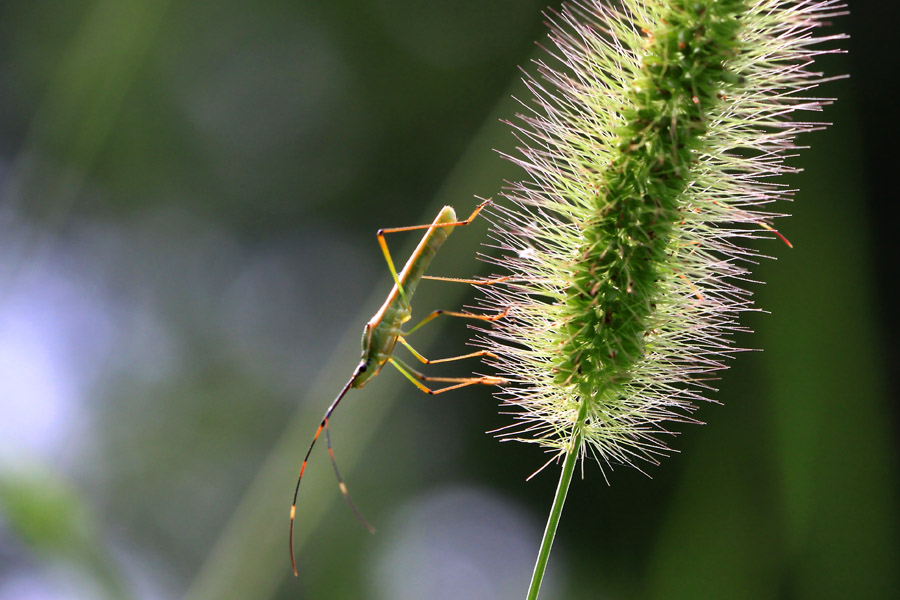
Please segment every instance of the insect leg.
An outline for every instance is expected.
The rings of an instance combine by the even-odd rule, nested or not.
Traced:
[[[440,310],[435,310],[403,335],[409,335],[440,315],[486,321],[495,321],[505,317],[509,313],[510,307],[508,307],[501,312],[494,315],[482,315],[471,313]]]
[[[491,279],[470,279],[423,275],[422,279],[460,283],[465,283],[477,286],[483,286],[506,282],[513,278],[510,276],[504,276]]]
[[[491,200],[486,200],[475,208],[471,215],[466,220],[439,224],[433,223],[429,224],[389,228],[378,230],[377,235],[378,243],[382,250],[392,276],[401,296],[408,307],[409,303],[397,270],[391,256],[386,243],[385,234],[392,233],[406,232],[417,230],[461,226],[467,225],[472,222],[485,205],[486,206]]]
[[[403,336],[399,336],[398,341],[402,344],[420,361],[425,364],[434,364],[455,361],[473,357],[486,356],[497,358],[495,354],[486,350],[481,350],[463,355],[453,357],[431,360],[426,358],[408,343],[408,342]]]
[[[401,361],[392,357],[388,361],[402,374],[422,391],[430,395],[434,395],[475,384],[498,385],[507,381],[501,378],[488,376],[468,377],[433,377],[427,376],[413,369]],[[455,383],[456,384],[435,390],[431,389],[422,383],[422,381],[429,381]]]

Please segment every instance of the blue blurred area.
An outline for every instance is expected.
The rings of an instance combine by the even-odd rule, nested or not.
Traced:
[[[299,461],[325,407],[352,371],[362,327],[391,285],[373,233],[379,228],[427,222],[444,202],[464,213],[520,173],[492,151],[512,152],[515,141],[499,120],[524,109],[509,98],[519,74],[544,32],[541,1],[505,0],[420,3],[409,0],[340,0],[333,2],[216,2],[151,0],[35,1],[0,6],[0,527],[0,598],[515,598],[525,588],[556,480],[554,468],[523,482],[546,458],[523,445],[501,444],[483,432],[508,424],[485,388],[426,398],[392,372],[346,398],[332,424],[335,452],[357,502],[380,532],[370,538],[343,505],[323,450],[314,455],[298,509],[300,580],[288,577],[287,516]],[[812,147],[795,162],[806,170],[786,183],[800,189],[783,229],[796,248],[764,246],[780,259],[758,267],[757,305],[773,314],[752,314],[745,322],[757,332],[737,343],[766,351],[739,355],[719,385],[721,406],[702,406],[703,427],[687,427],[671,445],[681,451],[644,475],[621,468],[605,479],[591,463],[572,487],[542,598],[888,598],[900,596],[897,491],[896,319],[886,289],[898,270],[887,213],[893,208],[882,119],[888,78],[872,65],[897,65],[879,16],[862,4],[838,26],[852,34],[850,55],[826,57],[823,70],[852,76],[820,91],[840,99],[823,116],[834,128],[800,141]],[[435,274],[468,277],[487,268],[474,259],[486,232],[482,222],[454,235],[434,264]],[[469,334],[463,324],[423,331],[421,349],[433,357],[458,354]],[[421,313],[473,303],[472,293],[426,282],[417,297]],[[413,239],[389,240],[399,258]]]

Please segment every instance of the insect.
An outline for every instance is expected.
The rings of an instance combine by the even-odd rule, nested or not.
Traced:
[[[435,360],[426,359],[407,342],[406,337],[438,316],[443,315],[486,321],[494,321],[508,315],[509,308],[495,315],[481,315],[464,312],[435,310],[408,331],[402,331],[402,326],[411,319],[410,300],[419,282],[424,279],[484,285],[506,281],[506,277],[487,280],[480,280],[425,276],[425,271],[435,255],[455,227],[468,225],[491,200],[486,200],[477,206],[467,219],[459,221],[453,208],[445,205],[431,224],[383,229],[377,231],[377,238],[394,281],[394,285],[383,305],[366,324],[363,333],[361,359],[350,378],[327,409],[315,433],[301,465],[290,511],[289,545],[292,568],[296,577],[297,571],[293,548],[293,530],[298,492],[309,457],[321,433],[325,430],[328,452],[341,492],[359,521],[373,533],[374,529],[356,509],[338,469],[332,449],[328,425],[330,417],[342,399],[351,388],[361,388],[378,374],[388,362],[424,393],[437,394],[475,384],[497,385],[504,382],[502,378],[486,376],[464,377],[430,377],[418,372],[393,355],[396,343],[400,342],[423,364],[434,364],[481,356],[493,356],[489,351],[481,350],[458,356]],[[385,234],[410,231],[425,229],[425,234],[401,271],[397,272],[386,243]],[[452,384],[434,391],[422,382],[442,382]]]

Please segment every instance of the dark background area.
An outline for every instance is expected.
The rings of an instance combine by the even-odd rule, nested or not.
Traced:
[[[0,6],[0,598],[522,598],[559,472],[553,467],[524,482],[547,459],[533,446],[502,444],[485,432],[510,423],[485,387],[427,398],[391,371],[347,397],[332,422],[334,450],[358,506],[379,531],[370,537],[343,504],[323,448],[314,453],[297,508],[299,579],[291,578],[287,552],[288,507],[300,460],[325,408],[353,370],[363,325],[385,297],[391,282],[374,237],[377,228],[427,223],[444,203],[464,213],[522,174],[494,151],[512,152],[515,140],[501,120],[522,109],[510,96],[526,97],[517,79],[545,34],[539,0],[505,0],[422,3],[403,0],[308,2],[80,0],[63,3],[44,0]],[[898,70],[894,25],[882,3],[855,3],[829,33],[846,32],[848,54],[823,57],[823,72],[850,75],[815,92],[839,100],[814,117],[834,124],[799,141],[809,147],[792,163],[805,169],[785,182],[799,190],[779,227],[795,248],[764,240],[758,246],[774,257],[754,270],[757,312],[743,319],[755,332],[737,344],[765,351],[739,354],[698,416],[707,426],[684,426],[670,445],[678,452],[644,474],[623,467],[605,474],[589,461],[569,493],[542,598],[895,598],[899,596],[897,348],[896,155],[893,82]],[[488,224],[481,220],[453,235],[432,266],[433,274],[465,277],[489,272],[476,258]],[[426,281],[416,294],[416,314],[474,303],[475,294],[462,286]],[[416,344],[428,357],[459,354],[470,334],[462,323],[423,328]],[[409,253],[416,235],[388,240],[399,262]],[[476,365],[455,364],[440,372],[463,375]]]

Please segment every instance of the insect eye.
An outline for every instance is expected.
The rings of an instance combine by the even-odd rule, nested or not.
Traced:
[[[362,373],[366,371],[368,367],[368,360],[364,362],[360,363],[358,370],[359,373]]]

